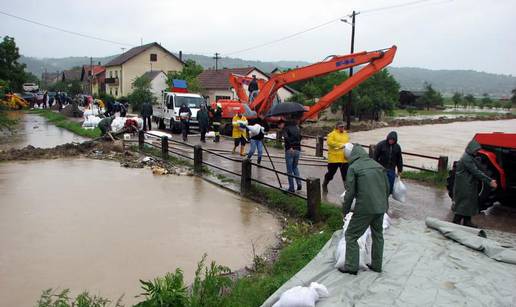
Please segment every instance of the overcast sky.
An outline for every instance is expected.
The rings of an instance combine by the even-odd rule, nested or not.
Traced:
[[[61,28],[128,44],[139,45],[141,37],[144,43],[157,41],[170,51],[211,55],[216,52],[245,59],[266,61],[287,60],[319,61],[331,54],[348,54],[350,45],[351,26],[339,20],[310,32],[261,48],[239,53],[232,52],[275,40],[349,14],[355,9],[364,13],[357,16],[355,51],[381,49],[395,44],[399,47],[393,66],[409,66],[436,69],[470,69],[481,71],[516,75],[516,17],[516,0],[483,1],[479,0],[442,0],[423,2],[408,6],[386,10],[368,11],[372,9],[410,2],[415,0],[262,0],[258,1],[226,0],[213,1],[199,0],[123,0],[44,0],[0,0],[0,10],[12,14]],[[0,14],[0,36],[14,36],[23,55],[41,57],[90,56],[97,57],[120,53],[123,46],[89,39],[49,29],[9,17]]]

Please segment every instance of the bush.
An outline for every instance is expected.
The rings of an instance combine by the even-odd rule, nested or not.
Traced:
[[[146,300],[136,305],[141,307],[148,306],[162,306],[179,307],[188,306],[189,302],[187,288],[184,284],[182,269],[177,268],[175,273],[168,273],[163,277],[158,277],[153,280],[155,281],[146,281],[140,280],[141,286],[144,291],[140,296],[144,296]]]
[[[70,289],[65,289],[60,292],[56,292],[56,291],[52,289],[48,289],[43,291],[37,303],[37,307],[99,307],[110,306],[111,301],[110,300],[96,295],[92,296],[87,292],[84,292],[80,294],[75,298],[70,297]],[[121,301],[122,297],[121,296],[115,304],[116,307],[121,306]]]

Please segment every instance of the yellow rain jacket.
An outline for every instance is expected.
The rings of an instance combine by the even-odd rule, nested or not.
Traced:
[[[233,130],[232,131],[232,138],[236,139],[242,137],[246,137],[246,131],[245,127],[243,128],[240,127],[240,123],[246,124],[247,126],[248,122],[245,116],[238,117],[238,115],[235,115],[232,119]]]
[[[328,163],[348,163],[344,155],[343,146],[349,142],[349,137],[347,132],[345,131],[341,133],[338,129],[335,129],[327,135],[328,153]]]

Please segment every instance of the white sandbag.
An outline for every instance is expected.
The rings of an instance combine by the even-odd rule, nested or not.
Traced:
[[[345,204],[344,203],[344,202],[346,191],[344,191],[339,197],[338,199],[341,205]],[[353,199],[350,211],[353,212],[355,207],[356,199]]]
[[[138,117],[129,117],[131,118],[127,118],[133,120],[137,122],[137,128],[141,130],[142,128],[143,130],[143,119]]]
[[[253,137],[259,134],[260,132],[265,133],[264,128],[260,125],[258,124],[254,124],[256,125],[251,125],[247,126],[247,127],[249,131],[249,137]]]
[[[180,114],[180,118],[184,120],[188,120],[190,117],[190,113],[188,112],[181,112]]]
[[[99,117],[91,115],[90,115],[86,117],[82,125],[82,127],[87,128],[92,128],[97,127],[101,119]]]
[[[392,194],[394,199],[401,202],[405,202],[407,189],[406,187],[399,177],[398,175],[395,180],[393,188],[393,192]]]
[[[284,292],[280,297],[280,299],[271,307],[315,307],[316,302],[321,298],[329,296],[329,293],[327,289],[324,285],[314,282],[312,282],[309,287],[296,286]]]
[[[126,119],[125,117],[115,117],[112,122],[111,125],[111,130],[114,131],[118,131],[122,129],[124,127]]]

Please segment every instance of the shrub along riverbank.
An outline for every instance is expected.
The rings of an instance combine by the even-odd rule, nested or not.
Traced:
[[[91,129],[84,129],[81,124],[75,121],[71,120],[67,117],[61,114],[52,111],[47,109],[35,109],[27,112],[31,114],[36,114],[41,116],[45,118],[51,123],[59,127],[67,130],[78,135],[85,137],[93,138],[100,137],[101,133],[99,128]]]

